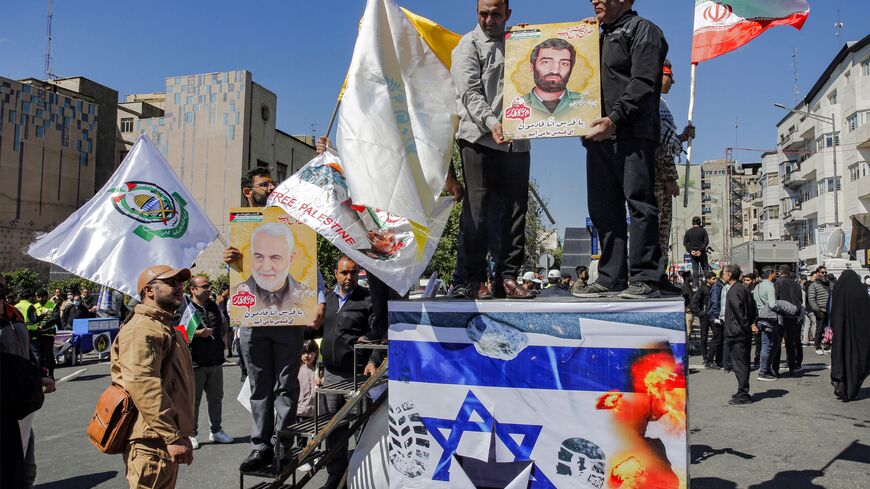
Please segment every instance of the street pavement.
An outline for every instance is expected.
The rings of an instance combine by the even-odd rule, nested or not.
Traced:
[[[733,374],[700,368],[700,357],[690,357],[689,404],[690,475],[692,488],[707,489],[749,488],[754,489],[870,489],[870,386],[864,387],[858,401],[843,404],[834,397],[829,379],[829,355],[817,356],[811,348],[804,348],[806,371],[795,378],[786,377],[774,382],[758,382],[753,371],[751,386],[754,404],[746,406],[729,406],[727,402],[737,386]],[[48,396],[35,421],[38,472],[36,488],[42,489],[126,488],[122,456],[100,454],[87,440],[84,432],[98,395],[109,382],[108,363],[91,362],[79,366],[59,368],[56,373],[58,380],[87,368],[70,380],[60,383],[57,392]],[[181,467],[178,488],[239,488],[238,464],[248,453],[250,423],[247,411],[235,400],[240,387],[238,367],[229,365],[224,368],[225,399],[223,429],[237,440],[233,445],[215,445],[207,442],[208,424],[205,398],[201,405],[200,424],[202,448],[194,452],[194,464]],[[325,482],[325,472],[321,473],[305,487],[317,488]],[[250,487],[256,481],[247,479],[246,487]]]

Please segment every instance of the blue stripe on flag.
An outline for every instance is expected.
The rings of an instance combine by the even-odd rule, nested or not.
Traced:
[[[531,313],[515,312],[500,313],[458,312],[398,312],[390,311],[389,316],[389,324],[405,323],[410,324],[429,325],[439,327],[465,327],[474,317],[481,315],[524,332],[546,334],[561,338],[581,339],[581,327],[583,319],[587,319],[653,327],[682,332],[685,328],[685,314],[681,312],[649,312],[547,313],[535,312]]]
[[[632,362],[644,355],[661,351],[657,349],[562,347],[552,346],[527,346],[514,360],[504,360],[487,357],[478,353],[472,343],[442,343],[418,341],[391,340],[389,344],[390,376],[393,381],[463,385],[474,386],[604,392],[614,390],[625,392],[633,392],[630,376]],[[685,344],[671,344],[670,352],[674,354],[678,362],[682,363],[685,353]]]

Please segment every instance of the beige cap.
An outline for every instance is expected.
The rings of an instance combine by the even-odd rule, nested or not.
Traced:
[[[156,279],[165,279],[176,278],[182,281],[188,280],[191,276],[190,270],[186,268],[180,269],[174,269],[166,265],[154,265],[142,271],[138,278],[137,285],[137,292],[142,293],[142,291],[147,284]]]

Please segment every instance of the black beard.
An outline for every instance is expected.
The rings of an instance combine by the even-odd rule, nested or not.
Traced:
[[[265,194],[260,197],[261,194],[257,193],[253,193],[255,194],[252,194],[252,200],[255,205],[255,206],[264,207],[267,203],[268,198],[270,194]]]
[[[537,88],[544,92],[553,93],[557,93],[566,89],[567,84],[567,80],[559,75],[559,81],[543,80],[536,70],[534,73],[534,80]],[[550,74],[546,75],[550,77]]]
[[[156,296],[155,301],[158,307],[164,311],[172,313],[175,313],[180,305],[181,305],[181,301],[176,299],[172,294],[164,296]]]

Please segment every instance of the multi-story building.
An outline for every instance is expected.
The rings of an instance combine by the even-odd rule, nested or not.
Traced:
[[[857,42],[847,43],[837,54],[804,98],[777,125],[778,149],[784,156],[769,157],[771,165],[776,158],[783,189],[778,193],[784,238],[799,241],[801,261],[807,266],[816,265],[820,259],[821,247],[832,230],[840,226],[845,231],[848,240],[853,224],[852,219],[866,222],[870,214],[870,113],[870,34]],[[774,212],[766,210],[766,226]],[[773,201],[765,195],[765,202]]]
[[[253,81],[251,73],[241,70],[234,71],[170,77],[166,79],[165,92],[130,95],[119,105],[117,125],[122,142],[119,146],[119,158],[123,158],[141,133],[147,135],[161,151],[197,201],[224,237],[229,235],[229,209],[241,205],[240,181],[242,174],[254,167],[270,167],[277,182],[285,179],[310,160],[315,154],[313,145],[276,129],[277,98],[275,94]],[[221,273],[224,269],[222,258],[223,245],[216,241],[197,259],[197,268],[209,273]]]
[[[0,271],[26,267],[48,276],[49,265],[31,258],[26,253],[27,246],[40,234],[51,230],[91,198],[97,188],[103,185],[115,167],[114,104],[117,100],[117,92],[85,78],[77,77],[44,82],[32,79],[17,81],[0,77],[0,170],[4,183],[0,192]]]

